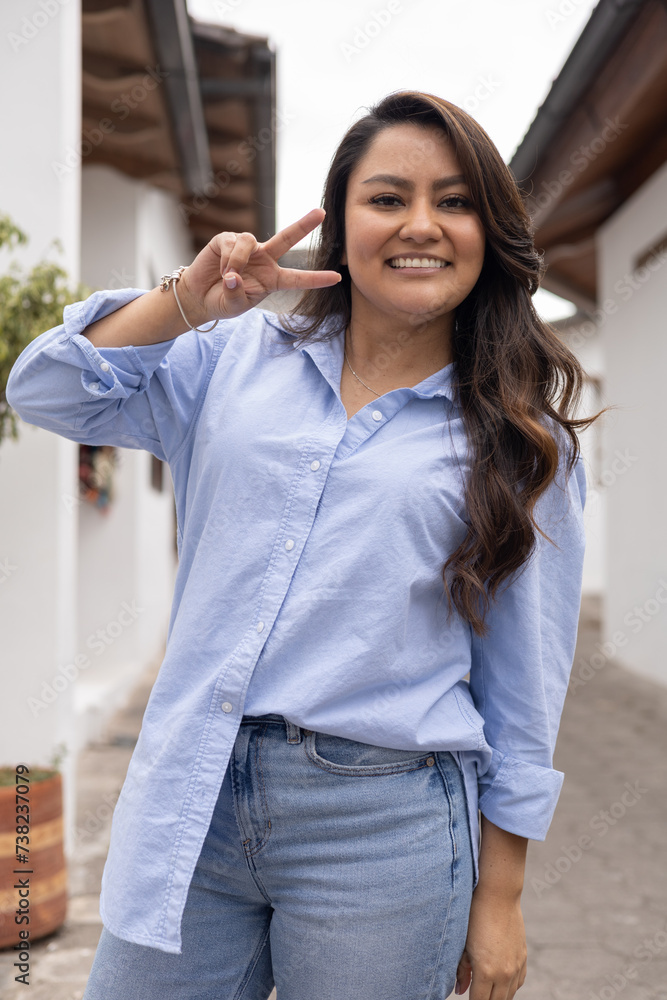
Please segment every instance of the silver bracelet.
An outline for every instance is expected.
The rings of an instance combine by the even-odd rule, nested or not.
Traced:
[[[163,275],[160,280],[160,289],[164,292],[168,292],[170,286],[173,287],[174,295],[180,312],[189,329],[199,332],[209,332],[217,324],[218,320],[214,320],[208,328],[192,327],[184,313],[177,291],[176,285],[186,267],[180,266],[169,274]]]

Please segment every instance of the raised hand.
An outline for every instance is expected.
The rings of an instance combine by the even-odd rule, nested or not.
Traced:
[[[273,291],[288,289],[307,289],[332,286],[341,280],[341,275],[334,271],[311,271],[279,267],[277,259],[319,225],[325,216],[324,210],[318,208],[312,210],[301,219],[282,230],[264,243],[259,243],[252,234],[223,232],[215,236],[182,274],[178,290],[183,301],[187,296],[188,305],[184,305],[186,316],[197,317],[193,324],[198,326],[207,321],[237,316],[257,305]]]

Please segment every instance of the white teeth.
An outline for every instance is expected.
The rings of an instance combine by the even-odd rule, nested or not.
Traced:
[[[431,258],[404,258],[395,258],[389,261],[390,266],[396,268],[403,268],[407,267],[414,268],[423,268],[434,267],[443,268],[447,266],[447,262],[439,259]]]

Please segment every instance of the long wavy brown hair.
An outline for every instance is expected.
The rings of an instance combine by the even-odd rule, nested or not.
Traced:
[[[566,448],[566,472],[569,476],[580,452],[576,429],[585,427],[598,417],[573,418],[582,393],[584,374],[579,362],[536,312],[531,299],[543,276],[543,261],[534,244],[532,225],[515,180],[485,130],[462,109],[433,95],[414,91],[393,93],[374,106],[347,131],[334,155],[326,181],[322,205],[327,212],[309,268],[341,271],[342,281],[335,286],[307,291],[282,322],[302,339],[331,339],[351,317],[350,275],[340,261],[345,243],[345,206],[349,176],[380,131],[405,122],[443,129],[457,156],[487,237],[482,271],[473,289],[456,309],[453,335],[454,385],[472,452],[471,471],[465,486],[468,533],[443,566],[443,579],[450,610],[454,607],[479,636],[487,634],[486,614],[500,587],[523,566],[536,546],[536,531],[546,537],[534,520],[535,503],[557,476],[561,448]],[[329,321],[333,316],[341,318],[332,333]]]

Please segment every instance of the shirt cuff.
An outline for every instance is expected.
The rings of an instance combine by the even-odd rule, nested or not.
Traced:
[[[526,762],[510,755],[504,755],[494,749],[492,761],[488,771],[478,780],[479,794],[479,808],[483,815],[498,827],[516,835],[540,841],[545,840],[558,801],[565,774],[554,769]]]
[[[63,317],[64,332],[58,339],[61,344],[70,343],[81,351],[87,363],[81,372],[81,386],[93,397],[125,398],[132,393],[141,393],[145,391],[152,375],[175,342],[177,338],[153,344],[112,348],[108,347],[95,347],[82,331],[92,323],[117,310],[146,292],[138,289],[123,289],[111,293],[102,291],[94,293],[86,300],[65,306]]]

